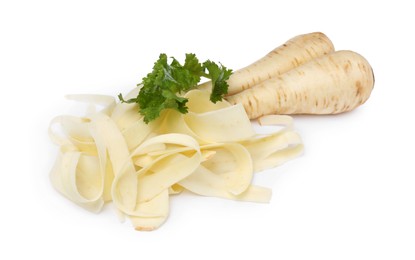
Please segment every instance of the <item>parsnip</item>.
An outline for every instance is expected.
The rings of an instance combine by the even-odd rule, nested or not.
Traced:
[[[242,103],[250,119],[269,114],[335,114],[349,111],[364,103],[369,97],[374,85],[374,77],[372,69],[367,60],[357,53],[350,51],[339,51],[317,58],[287,72],[279,76],[267,80],[251,88],[237,94],[227,97],[228,101],[233,104]]]
[[[271,116],[259,120],[262,125],[279,125],[276,129],[265,134],[256,133],[241,104],[234,106],[225,101],[214,103],[209,102],[210,92],[192,89],[183,96],[189,99],[189,111],[185,115],[174,109],[165,110],[157,120],[145,125],[143,117],[136,112],[137,106],[129,104],[115,103],[112,97],[89,95],[72,95],[71,99],[79,101],[88,102],[91,107],[84,117],[60,116],[52,120],[49,130],[50,137],[59,147],[59,155],[50,175],[53,186],[67,198],[88,210],[95,212],[101,211],[105,204],[111,201],[120,219],[129,218],[136,230],[149,231],[156,229],[166,221],[170,213],[169,197],[173,194],[177,194],[184,190],[204,196],[213,196],[228,199],[265,203],[271,199],[271,189],[252,185],[254,173],[277,166],[302,154],[303,148],[300,136],[294,132],[289,117]],[[136,87],[127,97],[139,92]],[[96,105],[102,106],[100,111]]]
[[[248,66],[234,72],[227,81],[229,85],[228,91],[228,95],[231,95],[240,92],[253,86],[265,80],[282,74],[292,69],[317,57],[330,53],[334,51],[334,46],[328,37],[324,34],[320,32],[314,32],[297,36],[287,41],[287,42],[271,51],[267,55]],[[210,81],[199,86],[202,88],[210,88]]]

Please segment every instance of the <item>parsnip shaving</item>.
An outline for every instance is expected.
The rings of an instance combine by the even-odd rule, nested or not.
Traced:
[[[100,211],[104,203],[102,196],[102,189],[101,176],[94,171],[93,173],[88,172],[86,176],[82,166],[78,166],[82,153],[73,151],[69,151],[64,153],[60,153],[51,172],[50,177],[52,183],[55,188],[65,196],[77,204],[91,211],[96,212]]]
[[[225,101],[214,104],[209,101],[209,91],[193,90],[187,93],[189,112],[184,115],[172,110],[163,111],[160,118],[149,124],[144,123],[136,105],[115,102],[112,97],[96,95],[70,95],[70,99],[89,103],[90,107],[85,117],[59,116],[52,120],[49,130],[50,139],[60,147],[59,154],[50,176],[53,186],[66,197],[82,207],[95,212],[100,211],[105,202],[112,201],[121,218],[128,217],[136,230],[154,230],[164,223],[169,213],[169,196],[187,190],[199,195],[255,202],[268,202],[271,197],[271,189],[252,185],[253,173],[276,166],[301,154],[303,147],[299,135],[292,131],[292,117],[270,116],[258,119],[259,125],[280,125],[284,126],[270,134],[261,135],[256,133],[242,106],[238,105],[231,105]],[[126,97],[138,94],[137,87]],[[103,106],[102,110],[96,107]]]
[[[287,130],[283,130],[269,135],[263,136],[257,138],[244,141],[242,143],[248,150],[251,155],[253,161],[254,167],[254,171],[257,172],[278,166],[287,161],[301,154],[303,150],[303,146],[300,138],[298,134],[294,132]]]
[[[208,145],[201,148],[202,150],[212,150],[216,152],[211,158],[201,163],[193,174],[179,182],[181,186],[199,195],[220,197],[229,199],[254,201],[259,202],[268,202],[270,198],[268,189],[255,189],[251,184],[253,169],[252,162],[250,155],[245,147],[239,144],[233,143]]]
[[[169,205],[168,201],[169,199],[169,195],[168,190],[164,190],[164,191],[157,195],[149,201],[144,203],[140,203],[136,210],[142,214],[135,216],[130,216],[130,219],[135,229],[141,231],[151,231],[157,228],[164,223],[168,216],[169,209]]]
[[[246,115],[242,106],[240,104],[219,110],[212,111],[199,114],[191,112],[183,116],[185,122],[195,135],[201,140],[207,143],[222,142],[237,142],[252,137],[255,133],[249,119]]]

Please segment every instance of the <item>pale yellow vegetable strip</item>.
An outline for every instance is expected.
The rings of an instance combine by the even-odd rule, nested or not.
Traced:
[[[110,114],[116,103],[114,97],[106,95],[88,94],[74,94],[64,96],[68,99],[72,100],[89,104],[89,106],[87,110],[87,114],[92,114],[97,112],[96,105],[102,106],[101,113]]]
[[[76,134],[81,135],[88,135],[84,133],[87,132],[89,136],[89,129],[85,127],[85,129],[81,124],[85,121],[81,118],[72,116],[58,116],[54,118],[50,122],[49,126],[48,131],[49,136],[53,143],[54,143],[61,146],[64,145],[72,145],[72,143],[67,136],[70,131],[67,128],[77,129],[78,133]],[[57,126],[57,125],[61,126],[61,129],[60,129],[62,133],[58,133],[56,129],[53,128]],[[74,126],[71,125],[76,125]]]
[[[137,185],[137,179],[135,176],[135,169],[129,155],[128,147],[123,136],[116,125],[110,117],[102,113],[97,113],[91,116],[91,120],[93,120],[94,124],[95,133],[101,137],[100,142],[98,143],[103,143],[106,148],[112,167],[114,175],[114,179],[112,185],[112,198],[116,206],[126,213],[133,212],[136,206],[136,197],[135,188]],[[121,174],[121,171],[126,172],[131,174]]]
[[[138,123],[140,120],[142,123],[142,116],[138,113],[138,109],[137,105],[124,103],[118,103],[115,107],[111,114],[111,118],[117,125],[121,131],[123,131],[133,125]]]
[[[133,161],[134,161],[134,165],[140,167],[138,168],[143,168],[150,164],[152,164],[155,159],[155,157],[145,154],[143,155],[142,155],[135,157]]]
[[[96,144],[95,146],[95,141],[83,141],[75,138],[71,136],[67,136],[70,141],[76,148],[84,153],[91,155],[97,155]]]
[[[194,155],[190,157],[185,156],[180,153],[173,153],[178,149],[173,149],[171,154],[167,148],[165,155],[160,155],[161,159],[156,159],[137,172],[134,176],[138,176],[137,186],[131,194],[137,193],[137,205],[134,212],[127,212],[134,226],[139,230],[151,230],[156,228],[164,222],[168,214],[168,200],[169,188],[177,182],[191,174],[200,163],[202,157],[200,152],[198,143],[192,138],[186,135],[176,134],[171,134],[167,135],[161,135],[147,140],[132,153],[131,157],[143,154],[143,151],[151,151],[157,148],[164,149],[170,144],[188,146],[187,151],[193,150]],[[131,173],[121,173],[121,179]],[[157,144],[163,144],[161,147]]]
[[[156,127],[153,129],[157,135],[161,135],[165,134],[176,133],[185,134],[190,136],[196,139],[200,144],[200,141],[196,134],[191,130],[185,122],[182,114],[174,110],[168,109],[164,111],[161,114],[160,118],[157,119],[155,123]]]
[[[53,183],[56,188],[66,196],[80,205],[92,211],[99,211],[103,204],[103,185],[105,172],[102,167],[105,165],[105,157],[100,166],[98,162],[102,159],[97,157],[97,150],[90,146],[93,141],[90,131],[90,119],[67,116],[63,116],[53,119],[50,128],[51,139],[58,135],[52,129],[53,124],[60,124],[62,128],[62,132],[66,133],[66,138],[61,136],[56,138],[61,145],[62,156],[66,162],[62,167],[58,172],[55,167],[51,174],[51,179],[54,179]],[[90,140],[84,142],[76,140],[75,138]],[[78,157],[73,156],[73,151],[77,151]],[[68,167],[68,160],[71,160],[72,167]],[[61,181],[57,181],[59,178]]]
[[[164,111],[161,116],[158,122],[158,128],[155,130],[160,134],[173,133],[180,133],[189,135],[197,139],[199,143],[204,144],[215,142],[228,142],[239,141],[253,136],[255,133],[249,119],[244,111],[243,107],[238,105],[234,106],[230,106],[227,102],[219,102],[215,104],[209,101],[209,94],[207,91],[193,90],[184,95],[192,98],[192,105],[189,105],[189,112],[185,115],[173,110]],[[209,107],[214,110],[207,110],[198,107]]]
[[[199,143],[195,139],[190,136],[184,134],[176,133],[172,133],[170,134],[165,134],[156,136],[149,139],[144,142],[133,151],[131,153],[131,157],[152,152],[157,152],[165,149],[167,144],[176,145],[180,146],[187,147],[196,151],[200,150],[199,147]],[[167,154],[170,151],[166,151]]]
[[[94,212],[98,212],[103,206],[104,202],[100,194],[92,194],[86,191],[83,191],[84,194],[89,193],[88,196],[89,198],[85,197],[79,192],[77,184],[77,172],[77,168],[80,158],[82,154],[79,152],[68,152],[64,153],[60,153],[50,174],[50,179],[54,187],[65,196],[77,204],[89,210]],[[96,183],[95,179],[93,182]],[[82,185],[79,187],[82,188]]]
[[[104,201],[108,201],[112,200],[110,193],[111,193],[111,187],[114,176],[113,170],[111,162],[108,157],[107,149],[107,145],[105,140],[107,137],[102,133],[104,133],[101,128],[102,127],[97,117],[91,117],[90,130],[92,138],[93,137],[95,144],[99,160],[100,170],[102,177],[103,186],[102,195]]]
[[[62,178],[64,172],[67,172],[72,170],[75,171],[77,162],[78,161],[80,156],[80,152],[74,151],[70,152],[66,152],[66,153],[59,152],[56,160],[53,166],[49,176],[52,184],[54,187],[56,189],[64,195],[70,199],[75,202],[74,198],[70,197],[67,195],[68,193],[65,188],[63,183]]]
[[[136,156],[143,154],[143,152],[153,151],[159,149],[164,149],[166,144],[175,144],[190,147],[188,148],[195,151],[195,155],[191,158],[186,158],[187,162],[181,165],[181,172],[178,172],[176,177],[175,172],[169,172],[160,174],[154,173],[148,177],[144,175],[148,172],[157,160],[153,161],[137,172],[126,169],[121,166],[119,177],[114,180],[113,191],[113,199],[118,201],[118,207],[128,214],[138,216],[143,214],[137,210],[140,203],[151,199],[158,194],[162,192],[175,183],[175,178],[184,178],[180,175],[183,174],[186,176],[191,173],[194,169],[201,162],[201,157],[198,144],[194,139],[189,136],[180,134],[169,134],[167,135],[160,135],[149,139],[144,142],[127,157],[129,157],[128,166],[132,158]],[[125,200],[130,201],[135,201],[137,206],[130,208],[123,205]],[[134,185],[124,186],[122,187],[118,185],[119,182],[123,182],[131,184],[131,179],[134,179]],[[140,181],[139,178],[149,178],[148,181]],[[175,167],[175,164],[171,164],[166,166],[167,167]],[[117,196],[123,191],[124,196]],[[146,186],[146,183],[153,183],[149,186]],[[168,149],[165,153],[169,156]]]
[[[141,170],[136,173],[138,177],[137,190],[137,201],[140,202],[147,201],[159,193],[191,174],[198,166],[201,163],[202,159],[198,143],[194,139],[189,136],[181,134],[168,134],[164,135],[160,135],[149,139],[132,152],[131,157],[134,158],[135,156],[143,154],[143,151],[147,152],[151,151],[156,152],[155,148],[159,148],[164,150],[164,153],[152,160],[148,160]],[[180,149],[181,152],[187,152],[191,151],[193,154],[189,157],[177,152],[177,148],[170,150],[165,148],[172,144],[182,146],[187,149]],[[161,143],[162,147],[158,147]]]
[[[131,90],[129,90],[131,91],[126,94],[124,98],[127,99],[133,98],[138,97],[136,96],[140,93],[139,92],[143,85],[141,84],[139,84]]]
[[[267,169],[275,167],[291,159],[300,155],[303,151],[303,147],[301,139],[297,133],[288,130],[284,130],[270,135],[259,136],[253,139],[241,142],[241,144],[245,146],[251,155],[254,165],[254,171],[257,172]]]
[[[167,216],[168,212],[168,190],[166,189],[161,192],[155,196],[150,200],[149,201],[137,204],[137,206],[136,211],[141,213],[135,216],[142,217],[164,216]]]
[[[289,146],[279,151],[276,151],[269,156],[258,162],[254,164],[257,172],[268,169],[276,167],[286,162],[299,156],[303,153],[303,145],[301,144],[297,144],[295,145]]]
[[[79,193],[82,197],[91,200],[95,200],[99,199],[102,195],[103,187],[103,182],[100,164],[99,165],[99,160],[97,156],[92,156],[84,154],[81,154],[78,163],[76,171],[76,186]]]
[[[118,102],[111,113],[111,117],[117,124],[120,128],[121,130],[135,121],[140,119],[142,117],[140,113],[138,113],[139,109],[137,105],[138,104],[119,103]]]
[[[121,133],[118,128],[112,120],[106,115],[101,113],[97,113],[91,116],[92,123],[92,130],[96,136],[99,136],[99,142],[102,142],[106,148],[111,161],[115,176],[120,172],[122,167],[128,162],[129,154],[125,141]],[[97,139],[98,137],[94,138]]]
[[[69,147],[75,148],[74,150],[82,151],[91,155],[96,155],[97,153],[95,143],[91,135],[90,130],[90,120],[86,118],[77,117],[71,116],[58,116],[53,119],[50,124],[49,129],[49,135],[52,141],[57,144],[61,146],[61,148],[68,150]],[[55,128],[60,125],[61,134],[59,134]]]
[[[181,147],[183,148],[169,149],[168,154],[167,152],[162,150],[158,151],[149,152],[145,154],[137,156],[134,156],[134,164],[142,168],[146,167],[149,164],[153,163],[153,159],[154,160],[158,157],[163,155],[177,153],[187,153],[190,151],[188,147]],[[216,155],[216,151],[212,151],[205,150],[201,151],[202,158],[202,162],[207,160],[211,158],[215,153]]]
[[[270,190],[263,188],[250,186],[253,174],[252,163],[250,156],[246,149],[241,145],[233,143],[222,144],[208,145],[201,147],[202,151],[207,150],[213,150],[217,153],[200,165],[193,174],[179,182],[180,185],[189,190],[200,195],[220,197],[229,199],[262,202],[268,202],[270,198]]]
[[[148,139],[135,149],[131,152],[130,157],[133,157],[143,155],[147,155],[151,156],[151,154],[155,153],[159,153],[163,154],[165,153],[167,148],[166,143],[164,143],[161,139],[159,142],[159,139],[153,139],[160,136],[159,134],[159,136],[155,136]]]
[[[236,143],[226,143],[222,144],[216,144],[201,146],[202,151],[214,151],[215,154],[201,164],[205,167],[219,175],[226,181],[228,192],[237,195],[241,193],[247,189],[251,182],[253,177],[253,168],[251,156],[245,147]]]
[[[183,187],[178,184],[176,184],[172,185],[170,188],[169,186],[168,192],[169,190],[169,195],[173,195],[180,194],[184,189]]]
[[[189,112],[198,113],[204,113],[212,111],[214,111],[226,108],[232,106],[232,105],[225,100],[214,103],[210,101],[210,91],[197,89],[195,89],[186,93],[184,97],[188,98],[189,99],[187,103],[186,103]]]
[[[201,159],[200,153],[196,152],[190,158],[179,153],[177,154],[172,154],[156,161],[156,163],[137,172],[138,176],[138,183],[137,192],[138,202],[144,202],[149,200],[161,192],[193,173],[198,166],[200,165]],[[154,168],[155,165],[158,168]]]
[[[114,174],[111,162],[110,160],[106,160],[105,168],[104,173],[104,186],[103,197],[105,202],[112,201],[112,186],[114,178]],[[101,164],[103,163],[102,161]]]
[[[195,133],[197,137],[209,143],[216,142],[233,142],[242,140],[251,137],[255,134],[251,122],[244,112],[244,108],[240,105],[237,105],[219,110],[198,114],[190,112],[184,115],[184,119],[189,128]]]
[[[157,228],[164,223],[168,216],[169,212],[169,193],[167,189],[166,189],[151,200],[147,202],[138,204],[137,211],[143,213],[139,216],[130,216],[130,221],[131,219],[132,224],[136,230],[145,231],[151,231]]]
[[[130,151],[134,149],[146,139],[152,130],[152,126],[147,124],[143,121],[143,117],[138,113],[138,109],[137,105],[122,103],[117,104],[112,112],[111,117],[114,121],[124,136]]]
[[[145,155],[152,157],[163,155],[167,153],[182,153],[188,151],[189,151],[189,147],[180,147],[174,148],[170,146],[164,145],[163,150],[152,151],[148,151]]]
[[[148,138],[152,130],[152,128],[141,120],[135,123],[124,130],[123,129],[122,133],[126,141],[129,151],[133,150],[139,145],[147,138]]]
[[[280,132],[268,135],[258,136],[258,137],[241,142],[241,144],[247,148],[251,155],[254,161],[257,161],[272,154],[273,152],[278,151],[287,147],[291,144],[299,143],[300,141],[299,136],[295,133],[288,131],[282,130]]]
[[[179,184],[188,190],[194,193],[204,196],[216,197],[228,199],[237,200],[266,203],[270,201],[271,196],[271,192],[269,189],[250,185],[244,192],[238,195],[234,195],[227,190],[226,180],[225,182],[222,177],[210,171],[203,166],[199,166],[195,172],[191,175],[185,179],[179,182]]]
[[[93,139],[90,132],[90,119],[88,118],[83,117],[65,116],[61,116],[59,122],[61,125],[62,129],[67,136],[70,136],[75,139],[82,141],[89,142],[93,141]]]

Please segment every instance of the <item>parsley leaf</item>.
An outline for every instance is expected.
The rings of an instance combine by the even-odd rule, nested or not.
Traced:
[[[222,100],[223,96],[227,93],[228,85],[226,81],[233,71],[229,70],[220,63],[220,66],[209,60],[201,64],[195,54],[190,53],[186,54],[184,65],[182,65],[174,57],[169,65],[167,54],[162,53],[154,64],[152,72],[142,79],[141,88],[137,97],[125,100],[121,94],[117,95],[122,103],[137,103],[140,108],[139,112],[144,116],[144,121],[147,123],[157,118],[163,109],[174,109],[182,113],[187,113],[188,110],[186,104],[189,100],[181,95],[192,89],[196,88],[202,77],[204,77],[212,80],[212,91],[210,100],[215,103]]]
[[[228,90],[228,83],[225,81],[228,80],[232,73],[232,70],[228,69],[224,66],[221,63],[220,66],[213,62],[209,60],[208,60],[202,64],[207,69],[209,73],[208,78],[210,78],[212,82],[212,92],[210,98],[210,100],[214,103],[218,102],[216,101],[221,101],[224,95],[227,94]]]

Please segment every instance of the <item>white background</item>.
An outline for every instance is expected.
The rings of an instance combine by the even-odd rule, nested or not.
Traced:
[[[137,259],[286,259],[415,259],[415,129],[413,121],[415,91],[414,79],[414,15],[408,1],[226,1],[222,0],[196,1],[0,1],[0,60],[1,112],[0,259],[7,259]],[[375,88],[367,103],[350,113],[334,116],[295,116],[295,125],[305,144],[305,155],[277,168],[256,176],[255,182],[273,189],[273,198],[270,204],[255,204],[186,195],[171,198],[171,216],[159,230],[152,232],[138,232],[133,230],[128,222],[120,224],[110,205],[97,215],[85,211],[60,196],[49,184],[48,174],[58,150],[47,137],[48,123],[54,116],[71,112],[75,104],[65,100],[63,95],[74,93],[91,93],[115,95],[130,90],[150,69],[161,51],[181,59],[186,52],[194,52],[202,59],[212,59],[235,69],[249,64],[295,35],[319,30],[330,37],[337,49],[351,49],[365,56],[373,66],[376,78]]]

